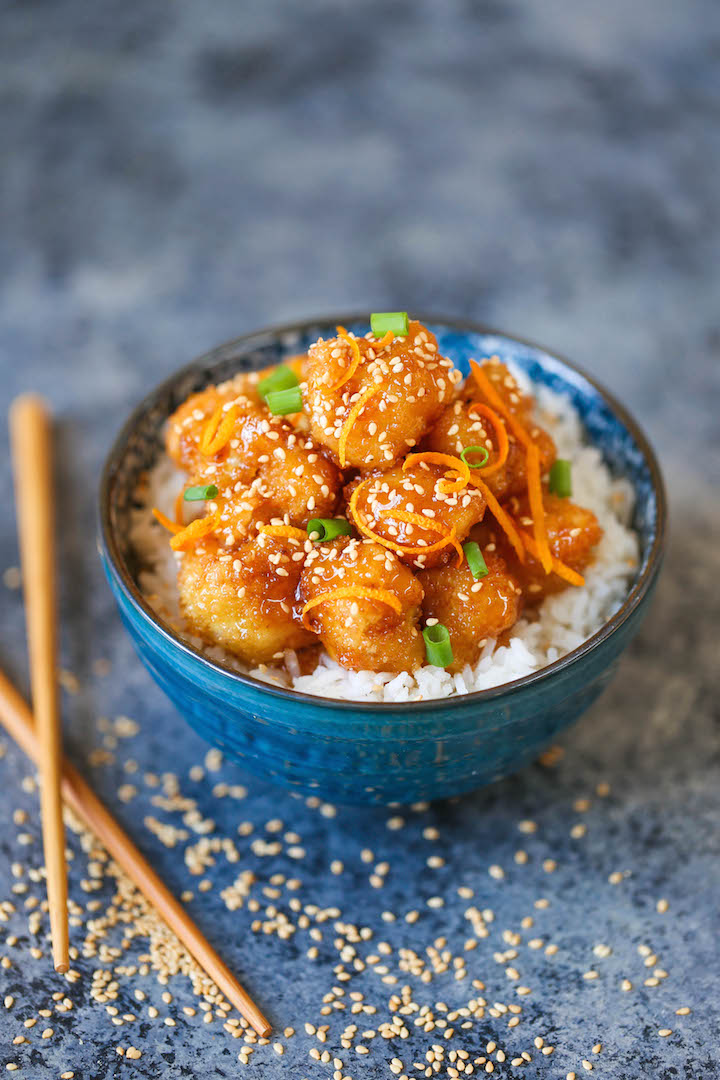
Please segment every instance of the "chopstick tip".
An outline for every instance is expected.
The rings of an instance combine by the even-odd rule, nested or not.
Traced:
[[[55,971],[60,974],[64,974],[68,972],[69,968],[69,963],[62,961],[54,964]]]
[[[23,420],[24,421],[29,413],[37,414],[39,413],[49,417],[50,410],[48,400],[38,393],[33,391],[26,391],[17,395],[11,403],[9,412],[10,414],[11,422]]]

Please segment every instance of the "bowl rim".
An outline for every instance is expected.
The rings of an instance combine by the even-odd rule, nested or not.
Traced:
[[[138,612],[171,646],[211,671],[262,694],[315,707],[382,715],[427,712],[443,708],[472,707],[533,688],[568,670],[604,644],[628,621],[647,595],[660,569],[666,539],[667,499],[659,463],[646,435],[627,409],[596,379],[567,358],[535,342],[470,319],[413,312],[414,317],[424,324],[436,324],[455,330],[506,338],[519,344],[545,353],[587,381],[629,431],[640,450],[649,470],[656,502],[656,518],[652,543],[643,570],[621,606],[592,636],[554,662],[530,674],[492,688],[449,697],[403,702],[363,701],[315,695],[276,685],[237,671],[222,661],[212,659],[181,638],[159,618],[142,595],[117,544],[112,526],[110,510],[113,480],[129,438],[140,418],[181,379],[212,365],[221,354],[236,348],[248,349],[270,337],[303,332],[324,325],[348,325],[369,320],[366,311],[321,316],[272,325],[246,333],[214,347],[180,368],[149,391],[135,407],[113,441],[102,468],[99,490],[99,535],[104,553],[122,590]]]

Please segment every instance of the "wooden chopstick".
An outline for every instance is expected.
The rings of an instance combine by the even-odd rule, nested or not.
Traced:
[[[38,741],[38,763],[41,780],[41,818],[54,966],[57,972],[67,972],[69,965],[68,949],[67,874],[60,788],[61,732],[57,679],[55,545],[53,513],[52,436],[48,408],[38,395],[26,394],[15,399],[10,411],[10,426],[14,465],[19,538],[23,577],[33,705]]]
[[[271,1030],[270,1024],[207,941],[185,911],[79,773],[66,759],[62,759],[62,797],[67,805],[95,834],[111,855],[221,991],[261,1037],[267,1037]],[[40,749],[28,706],[6,677],[0,671],[0,722],[31,760],[38,761]]]

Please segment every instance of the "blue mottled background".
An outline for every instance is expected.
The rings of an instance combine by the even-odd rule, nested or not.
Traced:
[[[242,867],[256,873],[258,898],[275,872],[300,878],[302,902],[339,906],[346,921],[369,924],[389,945],[422,951],[441,933],[460,953],[468,928],[457,884],[474,888],[476,905],[496,911],[491,933],[468,957],[468,978],[484,978],[489,993],[516,1000],[497,951],[529,912],[537,919],[515,962],[530,987],[514,1047],[533,1050],[523,1069],[497,1063],[495,1075],[557,1078],[593,1059],[593,1074],[608,1080],[718,1076],[720,778],[717,699],[719,528],[720,13],[714,0],[607,0],[601,5],[463,0],[248,2],[8,0],[0,8],[0,346],[2,415],[15,392],[38,387],[51,399],[58,418],[64,664],[81,686],[64,699],[67,749],[175,889],[196,888],[177,847],[168,851],[142,823],[148,814],[179,824],[180,818],[154,808],[145,773],[174,773],[199,810],[241,847],[239,867],[217,863],[190,908],[281,1029],[296,1027],[282,1057],[261,1046],[244,1068],[220,1021],[208,1026],[180,1011],[192,998],[185,978],[172,979],[173,1004],[164,1006],[152,976],[139,982],[163,1012],[151,1021],[124,983],[118,1008],[139,1018],[118,1027],[87,991],[98,960],[80,957],[73,1010],[26,1030],[22,1023],[64,986],[44,957],[35,960],[12,861],[41,865],[36,798],[21,785],[32,770],[12,746],[0,764],[0,899],[15,903],[0,926],[0,990],[16,1002],[0,1012],[0,1064],[17,1063],[20,1076],[121,1077],[332,1076],[333,1066],[307,1056],[317,1041],[302,1029],[332,985],[338,957],[327,929],[317,960],[308,960],[305,931],[289,942],[253,932],[247,908],[229,914],[219,894]],[[213,344],[266,323],[341,309],[408,307],[473,317],[564,351],[604,381],[638,416],[658,448],[670,489],[672,532],[669,557],[652,615],[609,692],[564,742],[565,757],[461,801],[410,812],[403,830],[388,830],[383,811],[340,810],[333,818],[225,768],[193,782],[187,772],[206,752],[141,670],[115,616],[94,552],[94,497],[102,456],[129,408],[164,375]],[[402,1046],[371,1040],[369,1055],[342,1050],[344,1076],[380,1079],[396,1054],[411,1076],[435,1037],[414,1028]],[[3,586],[0,595],[1,665],[26,687],[21,593]],[[238,820],[251,821],[258,836],[272,817],[302,837],[303,858],[256,855],[236,832]],[[17,565],[8,456],[1,450],[0,571]],[[489,1018],[447,1042],[476,1056],[490,1038],[508,1040],[504,1022]],[[109,734],[98,718],[123,714],[143,725],[99,764]],[[416,1000],[465,1002],[473,991],[439,976]],[[649,989],[637,945],[650,943],[668,977]],[[365,973],[352,982],[380,1007],[393,989]],[[382,889],[370,887],[362,847],[390,865]],[[73,895],[82,904],[86,859],[74,838]],[[525,946],[531,932],[559,945],[553,962]],[[131,757],[138,794],[125,804],[116,798]],[[221,781],[249,787],[242,802],[212,795]],[[382,923],[381,912],[422,911],[418,923]],[[337,1012],[326,1044],[334,1052],[346,1017]],[[532,1046],[537,1034],[557,1047],[547,1058]],[[116,1046],[141,1048],[140,1060],[120,1059]],[[591,950],[597,942],[612,945],[612,957],[598,960]],[[540,826],[529,838],[516,830],[523,817]],[[425,860],[440,849],[446,865],[429,870]],[[579,819],[589,826],[582,841],[568,835]],[[98,658],[113,664],[104,678],[92,669]],[[344,859],[342,876],[327,873],[332,858]],[[12,823],[17,808],[28,810],[29,825]],[[615,870],[630,871],[616,887],[606,879]],[[512,861],[518,846],[529,851],[527,865]],[[578,815],[572,802],[585,796],[593,803]],[[492,863],[507,871],[500,882],[487,874]],[[632,994],[617,989],[624,975],[636,984]],[[610,796],[593,796],[598,782],[610,783]],[[429,896],[442,896],[444,909],[426,908]]]

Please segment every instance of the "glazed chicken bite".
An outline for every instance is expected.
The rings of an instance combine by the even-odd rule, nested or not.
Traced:
[[[547,537],[551,554],[573,572],[581,574],[592,561],[595,548],[604,533],[594,513],[590,510],[577,505],[569,499],[544,492],[543,499]],[[519,563],[505,535],[496,530],[493,537],[523,589],[528,605],[538,604],[546,596],[567,589],[568,582],[556,573],[546,574],[538,561],[528,551],[524,565]],[[519,527],[528,534],[532,532],[533,522],[526,497],[512,497],[505,505]]]
[[[280,429],[281,438],[268,453],[260,455],[258,459],[259,474],[263,487],[264,497],[271,502],[281,516],[285,516],[290,524],[304,527],[309,519],[315,517],[332,517],[342,487],[342,476],[337,467],[321,453],[310,437],[290,431],[283,425]]]
[[[393,337],[391,332],[379,341],[371,334],[359,339],[343,333],[329,340],[321,339],[310,348],[305,366],[306,387],[304,399],[313,438],[328,449],[339,466],[363,469],[388,467],[414,447],[437,419],[445,403],[451,400],[455,384],[460,378],[451,361],[438,354],[436,338],[418,322],[411,320],[407,337]]]
[[[221,509],[230,540],[246,535],[249,522],[256,519],[266,521],[276,516],[289,524],[303,527],[312,516],[332,516],[343,481],[339,470],[320,450],[309,436],[295,430],[281,417],[272,416],[263,403],[256,403],[244,396],[228,396],[227,385],[195,395],[170,418],[167,434],[168,454],[190,473],[189,486],[213,484],[218,488],[217,504]],[[259,515],[249,509],[260,505]]]
[[[302,648],[315,642],[315,636],[303,627],[300,618],[301,605],[296,596],[304,554],[302,541],[291,538],[278,538],[262,534],[252,540],[247,540],[232,551],[225,552],[213,541],[203,542],[182,554],[178,578],[181,610],[190,629],[210,643],[222,646],[249,665],[268,664],[281,660],[285,650]]]
[[[300,579],[300,594],[306,606],[305,621],[319,636],[329,655],[344,667],[354,670],[391,671],[412,671],[421,666],[424,659],[423,639],[417,626],[423,592],[416,578],[390,551],[371,541],[343,538],[317,547],[308,555]]]
[[[258,371],[243,372],[224,382],[192,394],[169,417],[166,433],[166,449],[169,456],[179,467],[192,471],[197,467],[203,465],[205,456],[200,450],[201,440],[207,424],[221,406],[227,411],[234,404],[239,417],[245,415],[250,419],[254,414],[267,418],[271,416],[264,401],[258,393],[258,384],[281,368],[289,367],[299,380],[305,360],[305,354],[291,357],[282,365],[278,365]],[[245,448],[251,448],[257,433],[251,430],[244,434],[242,442]],[[227,453],[231,464],[238,456]],[[293,423],[290,427],[297,429],[299,424]]]
[[[216,386],[211,386],[189,396],[169,417],[165,436],[166,452],[178,467],[190,471],[203,466],[205,458],[199,449],[202,437],[208,423],[220,407],[228,409],[233,402],[239,411],[260,408],[261,402],[248,386],[247,377],[243,375]]]
[[[527,474],[526,450],[511,431],[506,431],[501,419],[471,374],[454,402],[446,406],[422,444],[426,449],[457,456],[467,447],[477,446],[487,449],[489,457],[484,467],[477,471],[477,476],[485,482],[495,496],[500,500],[526,490]],[[555,447],[552,438],[532,419],[532,400],[523,394],[507,368],[495,357],[481,365],[482,370],[509,411],[517,417],[539,450],[541,471],[547,470],[555,459]],[[501,439],[507,439],[507,456],[503,464],[498,467],[497,463],[500,459]]]
[[[452,645],[453,663],[447,669],[452,673],[461,671],[466,664],[475,665],[488,639],[497,638],[512,627],[518,619],[522,603],[522,591],[514,574],[510,572],[504,559],[497,554],[486,550],[483,555],[489,573],[476,581],[466,561],[458,568],[451,566],[427,570],[419,573],[418,578],[424,593],[423,612],[427,625],[438,622],[447,628]]]
[[[481,520],[485,511],[485,501],[479,490],[469,487],[456,491],[447,490],[454,486],[445,467],[412,460],[408,469],[398,465],[387,471],[367,478],[349,488],[349,514],[356,527],[366,535],[375,534],[391,545],[400,560],[411,566],[426,568],[443,564],[462,554],[460,545],[474,524]]]

